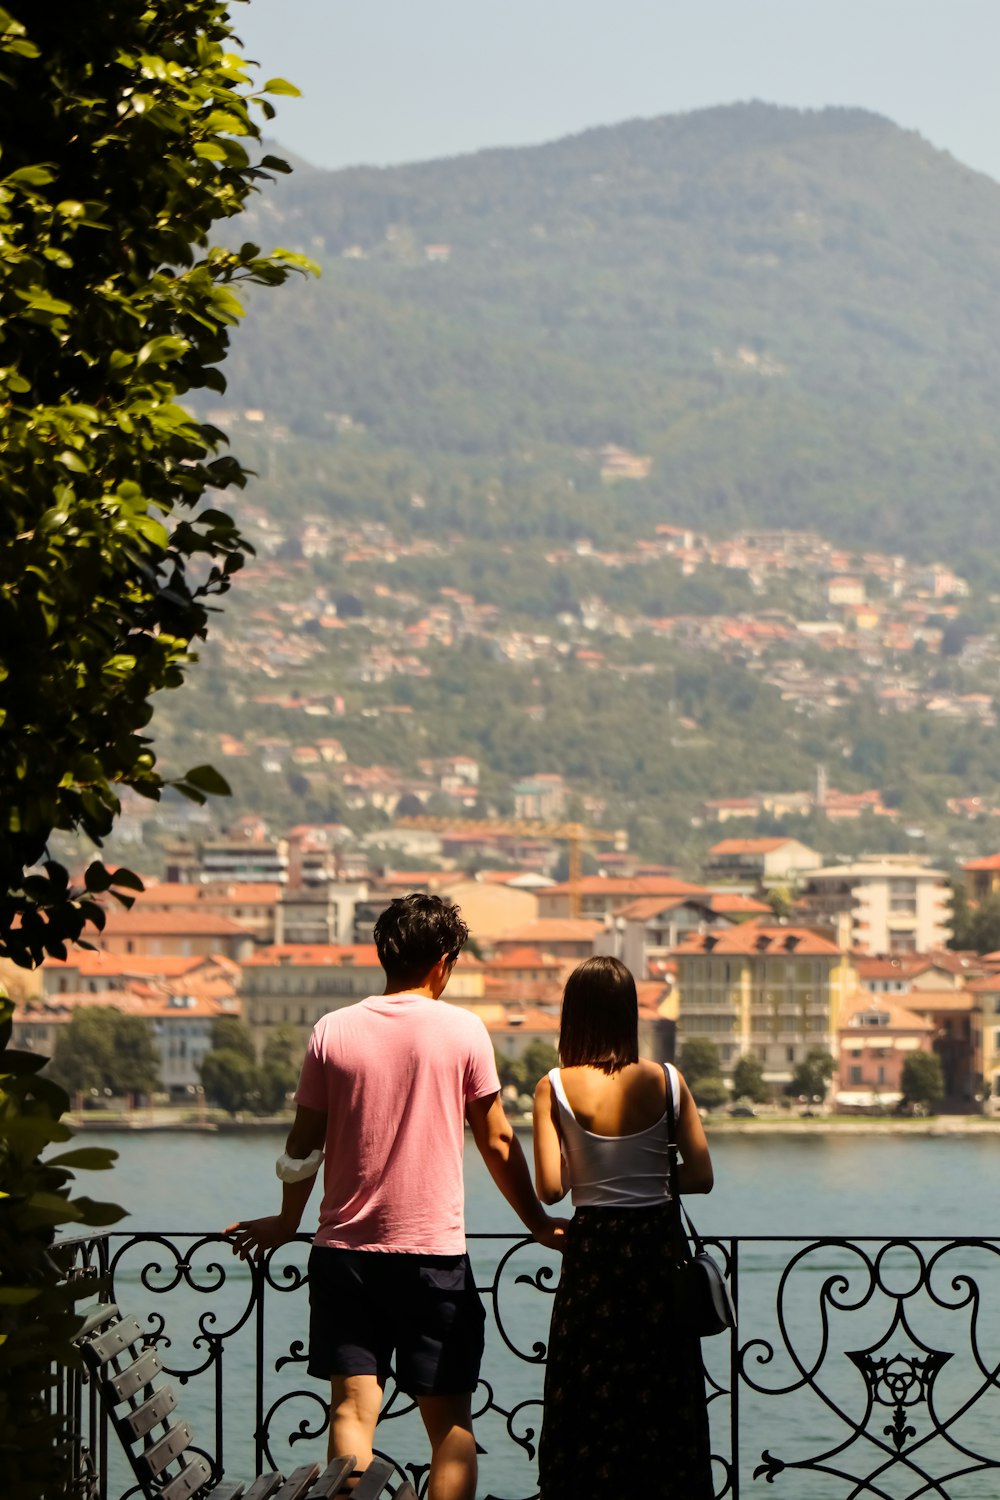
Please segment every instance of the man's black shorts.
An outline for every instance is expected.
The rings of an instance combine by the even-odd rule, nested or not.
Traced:
[[[483,1351],[485,1314],[467,1255],[426,1255],[352,1250],[314,1246],[309,1257],[310,1321],[308,1373],[323,1380],[339,1375],[374,1374],[384,1389],[393,1361],[399,1387],[411,1395],[460,1394],[476,1389]]]

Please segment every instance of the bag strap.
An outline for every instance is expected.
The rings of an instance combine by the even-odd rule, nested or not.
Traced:
[[[676,1117],[673,1093],[673,1080],[670,1065],[664,1064],[667,1089],[666,1107],[668,1159],[668,1180],[671,1196],[677,1207],[679,1224],[686,1223],[688,1231],[693,1239],[696,1253],[704,1251],[704,1243],[680,1197],[678,1176],[678,1148],[676,1132]]]

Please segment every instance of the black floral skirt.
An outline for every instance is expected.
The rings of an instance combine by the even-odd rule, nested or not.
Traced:
[[[578,1208],[571,1224],[553,1309],[544,1394],[544,1415],[539,1450],[540,1500],[586,1500],[607,1494],[656,1496],[656,1500],[713,1500],[706,1392],[699,1340],[675,1326],[671,1244],[673,1217],[669,1205],[625,1210]]]

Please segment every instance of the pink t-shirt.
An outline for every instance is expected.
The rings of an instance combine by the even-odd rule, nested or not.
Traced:
[[[340,1248],[433,1254],[461,1254],[465,1249],[462,1161],[466,1102],[499,1091],[494,1051],[485,1027],[479,1017],[445,1002],[406,992],[372,997],[325,1015],[313,1028],[295,1099],[305,1108],[327,1112],[324,1194],[315,1244]]]

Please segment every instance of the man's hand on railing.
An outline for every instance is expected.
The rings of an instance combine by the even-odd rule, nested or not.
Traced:
[[[227,1227],[225,1234],[232,1237],[232,1252],[244,1259],[259,1261],[266,1252],[293,1241],[298,1231],[298,1223],[292,1225],[279,1214],[238,1222]]]

